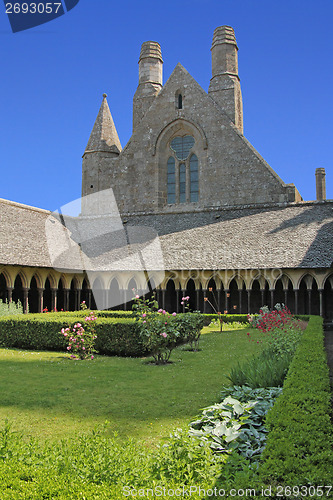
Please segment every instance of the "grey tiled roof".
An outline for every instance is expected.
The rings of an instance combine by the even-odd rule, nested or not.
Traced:
[[[100,219],[90,218],[82,222],[85,228],[84,232],[79,231],[77,221],[66,223],[72,234],[71,241],[68,232],[57,223],[53,225],[57,229],[53,236],[54,247],[62,251],[60,241],[62,233],[68,243],[66,259],[57,260],[58,266],[79,270],[91,266],[95,269],[141,269],[137,251],[141,249],[148,268],[155,269],[160,267],[159,250],[154,237],[158,234],[163,256],[165,269],[240,269],[287,268],[327,268],[333,265],[333,201],[326,202],[294,204],[282,207],[246,208],[204,211],[195,213],[127,216],[123,218],[125,231],[112,231],[112,222],[106,216]],[[0,234],[0,264],[52,267],[54,263],[49,254],[45,225],[50,212],[0,200],[0,215],[1,219]],[[124,249],[125,241],[131,244],[126,255]],[[80,248],[73,240],[79,242],[88,259],[83,256]],[[80,241],[80,234],[86,234],[86,242]],[[93,230],[87,230],[90,224]]]

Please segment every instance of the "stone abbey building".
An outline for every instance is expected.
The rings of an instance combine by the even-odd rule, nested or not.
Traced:
[[[326,200],[324,168],[316,169],[317,201],[304,201],[293,184],[285,184],[244,137],[241,87],[238,74],[237,45],[233,29],[224,25],[214,31],[212,46],[212,75],[207,94],[180,63],[165,84],[162,79],[163,67],[161,48],[157,42],[143,42],[139,60],[139,82],[133,101],[133,134],[123,149],[105,95],[83,157],[82,176],[82,203],[79,217],[59,215],[1,199],[0,298],[23,302],[25,310],[77,309],[82,299],[99,308],[130,308],[134,288],[142,295],[156,291],[160,306],[170,311],[179,311],[182,294],[190,295],[190,308],[211,312],[210,302],[217,301],[218,310],[236,313],[256,312],[264,304],[271,306],[282,301],[295,313],[312,313],[333,319],[333,201]]]

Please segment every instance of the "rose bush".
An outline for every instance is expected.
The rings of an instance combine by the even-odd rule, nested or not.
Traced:
[[[73,327],[62,328],[61,332],[68,341],[67,350],[71,353],[70,355],[71,359],[94,359],[93,353],[98,352],[94,349],[95,341],[97,337],[95,333],[94,322],[96,319],[94,312],[89,311],[84,319],[85,322],[84,327],[80,322],[75,323]],[[81,305],[81,309],[87,309],[84,301]]]

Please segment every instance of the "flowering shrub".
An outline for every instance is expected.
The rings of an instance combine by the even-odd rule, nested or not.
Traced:
[[[174,320],[176,313],[169,314],[163,309],[158,309],[158,304],[153,295],[153,300],[147,299],[142,299],[136,294],[132,308],[135,318],[140,324],[140,334],[143,339],[148,351],[150,352],[154,359],[156,364],[164,364],[168,362],[172,351],[176,346],[179,340],[180,334],[177,327],[177,324]]]
[[[73,328],[69,327],[61,329],[61,332],[68,341],[67,350],[71,353],[70,357],[73,359],[94,359],[93,353],[97,352],[94,348],[96,337],[95,330],[93,322],[97,319],[93,312],[88,312],[84,319],[85,323],[84,327],[80,322],[74,324]],[[84,301],[81,305],[81,309],[87,309]]]
[[[285,305],[277,304],[271,312],[267,306],[260,309],[258,317],[253,317],[249,316],[250,325],[259,330],[264,334],[269,335],[269,342],[270,346],[275,353],[280,356],[287,354],[292,355],[295,351],[302,334],[302,323],[294,318],[294,317]]]

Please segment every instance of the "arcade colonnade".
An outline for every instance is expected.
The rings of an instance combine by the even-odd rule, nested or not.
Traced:
[[[185,295],[190,297],[189,304],[191,310],[199,310],[205,313],[213,313],[214,309],[236,314],[257,312],[262,305],[273,307],[276,303],[285,303],[294,314],[316,314],[333,320],[333,270],[316,271],[312,269],[264,270],[215,271],[203,270],[173,271],[149,273],[150,287],[147,286],[146,274],[142,272],[123,272],[89,275],[90,281],[84,273],[62,274],[52,269],[9,266],[0,266],[0,299],[7,301],[21,302],[25,312],[40,312],[44,310],[79,310],[81,301],[85,301],[89,308],[96,309],[96,302],[104,308],[131,310],[134,288],[138,294],[149,296],[156,287],[156,296],[160,307],[171,312],[182,312],[181,298]]]

